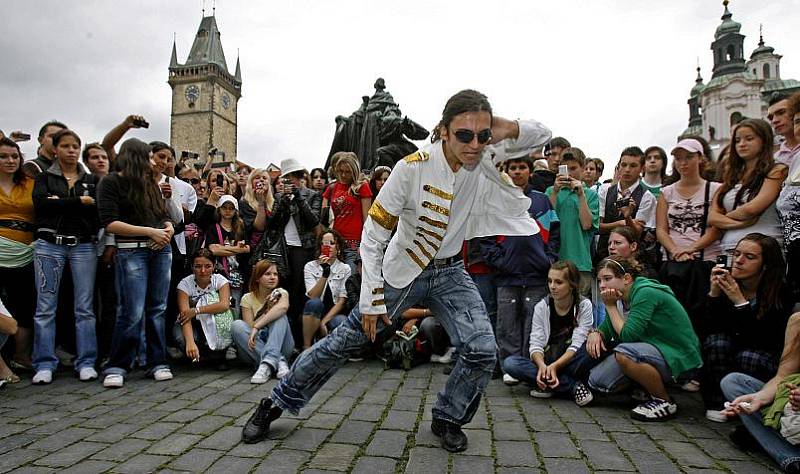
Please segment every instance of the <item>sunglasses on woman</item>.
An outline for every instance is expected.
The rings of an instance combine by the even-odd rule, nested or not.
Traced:
[[[476,136],[475,131],[463,129],[459,129],[454,132],[455,137],[458,141],[464,144],[470,144]],[[492,133],[490,128],[482,130],[477,133],[477,140],[479,144],[485,144],[489,142],[492,137]]]

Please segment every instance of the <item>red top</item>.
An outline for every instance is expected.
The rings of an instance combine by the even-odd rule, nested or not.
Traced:
[[[335,182],[327,187],[323,194],[323,198],[329,202],[334,215],[334,223],[333,228],[342,235],[345,240],[355,240],[360,241],[363,226],[362,213],[362,208],[360,199],[373,197],[367,181],[359,188],[358,197],[354,196],[350,191],[350,187],[339,182]]]

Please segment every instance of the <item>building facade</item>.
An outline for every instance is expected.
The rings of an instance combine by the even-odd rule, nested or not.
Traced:
[[[216,151],[211,157],[212,161],[235,163],[237,154],[237,130],[238,102],[241,97],[242,80],[240,64],[238,57],[234,75],[229,72],[220,40],[220,34],[214,15],[202,19],[186,62],[182,64],[178,63],[176,47],[174,42],[169,68],[168,82],[172,89],[172,104],[170,137],[172,145],[179,154],[185,151],[198,154],[199,160],[203,163],[210,152]]]
[[[749,61],[744,58],[744,35],[740,33],[741,24],[733,20],[728,4],[725,0],[721,24],[717,27],[711,47],[714,64],[710,81],[704,85],[698,66],[696,79],[688,101],[690,114],[688,127],[679,138],[695,135],[705,137],[715,150],[730,142],[732,126],[745,118],[765,118],[770,97],[775,93],[791,93],[800,91],[800,82],[793,79],[782,79],[780,72],[781,55],[775,53],[775,49],[766,45],[762,34],[757,48],[751,53]]]

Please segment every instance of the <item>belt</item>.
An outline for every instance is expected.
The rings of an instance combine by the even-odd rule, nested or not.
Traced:
[[[462,262],[462,258],[460,254],[457,254],[451,257],[442,259],[433,259],[430,264],[436,267],[444,267],[452,265],[458,262]]]
[[[82,237],[67,235],[63,235],[41,231],[37,233],[37,237],[45,241],[58,245],[76,246],[81,243],[90,243],[95,241],[95,236]]]
[[[19,220],[7,219],[0,219],[0,227],[8,228],[14,230],[26,232],[34,232],[36,229],[34,225],[28,222]]]
[[[145,248],[149,248],[150,244],[150,241],[133,241],[131,242],[117,242],[115,246],[119,249],[130,249]]]
[[[360,245],[360,240],[349,240],[345,239],[344,242],[347,248],[351,249],[355,249],[359,247]]]

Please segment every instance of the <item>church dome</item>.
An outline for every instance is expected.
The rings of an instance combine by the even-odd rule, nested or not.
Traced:
[[[741,24],[733,20],[732,19],[732,15],[728,8],[728,0],[724,0],[723,3],[725,8],[723,16],[720,18],[724,21],[717,27],[715,34],[715,38],[717,39],[728,34],[735,33],[739,33],[741,28]]]
[[[752,59],[757,56],[764,55],[769,55],[774,54],[775,49],[773,47],[765,45],[762,35],[760,39],[758,46],[752,53],[750,57]]]
[[[692,88],[690,92],[690,97],[694,97],[701,94],[705,88],[702,78],[700,74],[700,67],[697,67],[697,73],[696,84]]]

